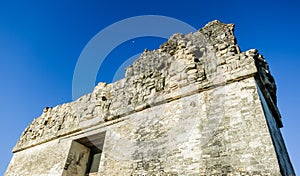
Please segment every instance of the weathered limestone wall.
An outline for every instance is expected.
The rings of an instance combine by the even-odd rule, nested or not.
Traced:
[[[71,145],[72,141],[67,141],[61,142],[58,140],[52,140],[54,141],[47,142],[37,146],[18,152],[14,154],[9,166],[5,175],[14,176],[41,176],[62,175],[63,171]]]
[[[108,129],[105,142],[100,175],[153,175],[157,174],[166,175],[220,175],[224,174],[243,175],[281,175],[274,147],[273,147],[266,120],[258,94],[256,84],[254,78],[249,78],[244,80],[189,96],[161,105],[149,108],[131,115],[129,115],[128,119]]]
[[[294,174],[279,128],[282,127],[281,117],[276,105],[276,86],[265,59],[254,48],[245,52],[241,52],[237,44],[234,34],[234,25],[213,21],[196,32],[185,35],[181,34],[175,34],[157,50],[151,51],[146,50],[126,71],[126,78],[111,84],[99,83],[91,93],[83,96],[75,101],[51,108],[45,108],[43,114],[32,122],[24,131],[14,149],[14,156],[7,170],[6,175],[27,175],[42,174],[47,175],[51,171],[58,171],[54,175],[82,175],[86,166],[89,149],[94,143],[98,143],[102,152],[98,175],[225,175],[280,175],[289,176]],[[40,168],[39,163],[47,166]],[[28,166],[25,160],[30,161]]]

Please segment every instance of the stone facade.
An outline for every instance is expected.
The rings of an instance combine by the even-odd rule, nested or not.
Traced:
[[[224,24],[218,21],[212,21],[195,33],[174,35],[158,49],[153,51],[146,50],[126,71],[126,76],[121,80],[110,84],[99,83],[92,93],[83,96],[75,101],[51,108],[45,108],[43,114],[32,122],[24,131],[13,151],[14,155],[5,175],[99,175],[103,176],[120,175],[130,176],[155,175],[165,176],[194,175],[220,175],[224,176],[239,175],[278,175],[291,176],[295,175],[294,171],[288,156],[280,130],[282,126],[281,117],[276,105],[276,85],[263,56],[254,49],[241,53],[236,41],[233,24]]]

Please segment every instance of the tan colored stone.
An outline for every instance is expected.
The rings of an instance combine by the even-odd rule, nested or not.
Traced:
[[[74,101],[51,108],[45,108],[41,116],[35,119],[24,131],[14,149],[14,155],[5,175],[83,175],[87,167],[87,156],[96,146],[102,151],[101,158],[97,175],[177,175],[289,175],[295,175],[288,156],[279,128],[282,127],[281,117],[277,108],[276,86],[265,59],[254,49],[245,52],[241,52],[236,42],[233,24],[224,24],[216,20],[209,23],[197,32],[185,35],[181,34],[175,34],[157,50],[150,51],[146,50],[126,71],[126,78],[111,84],[99,83],[90,94],[85,95]]]

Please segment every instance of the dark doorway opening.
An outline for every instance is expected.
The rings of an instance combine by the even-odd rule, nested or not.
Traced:
[[[89,136],[76,140],[78,142],[84,145],[90,149],[89,159],[87,165],[86,170],[86,174],[84,175],[89,176],[96,175],[99,171],[99,169],[103,148],[105,136],[105,132],[101,133],[99,133]]]

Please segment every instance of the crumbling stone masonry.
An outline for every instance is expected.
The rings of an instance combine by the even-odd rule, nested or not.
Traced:
[[[46,175],[81,176],[85,175],[118,176],[180,176],[198,175],[203,176],[219,176],[247,175],[272,176],[295,176],[280,130],[282,126],[281,117],[276,104],[276,85],[263,56],[254,49],[243,52],[239,49],[234,34],[234,24],[224,24],[218,21],[212,21],[197,32],[185,35],[181,34],[175,34],[157,50],[151,51],[146,50],[126,71],[126,76],[121,80],[110,84],[100,83],[96,86],[92,93],[85,95],[75,101],[57,106],[53,108],[45,108],[41,116],[35,119],[24,131],[18,142],[13,150],[14,154],[5,174],[9,176],[37,176]]]

